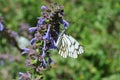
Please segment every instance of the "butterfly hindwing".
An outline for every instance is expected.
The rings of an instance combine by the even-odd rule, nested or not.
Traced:
[[[69,50],[70,57],[74,58],[78,58],[77,57],[78,52],[75,46],[75,44],[78,44],[77,47],[79,44],[78,43],[73,37],[66,35],[69,40],[70,40],[71,44],[71,46],[68,46],[68,47],[70,51]]]
[[[79,45],[79,43],[71,36],[69,36],[70,40],[71,40],[75,43],[73,45],[75,46],[75,50],[77,50],[77,53],[80,54],[84,52],[83,47]]]

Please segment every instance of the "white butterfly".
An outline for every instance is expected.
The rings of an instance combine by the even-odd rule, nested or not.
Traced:
[[[59,51],[59,53],[62,57],[66,58],[68,56],[73,58],[77,58],[78,54],[80,54],[84,52],[83,47],[79,45],[79,43],[71,36],[67,35],[64,33],[65,31],[64,29],[61,34],[60,34],[56,43],[55,44]]]

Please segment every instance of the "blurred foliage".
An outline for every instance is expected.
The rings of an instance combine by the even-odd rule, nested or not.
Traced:
[[[0,16],[3,16],[5,20],[5,28],[6,26],[9,28],[16,31],[20,34],[19,27],[20,23],[27,23],[31,26],[36,26],[37,19],[41,14],[40,6],[45,5],[50,5],[51,2],[56,2],[61,5],[65,5],[64,6],[65,13],[64,18],[70,23],[70,27],[68,29],[67,34],[68,34],[72,35],[75,39],[79,41],[80,44],[84,46],[85,52],[85,53],[81,55],[76,59],[69,58],[65,59],[62,58],[56,51],[52,51],[51,54],[56,64],[51,69],[43,71],[44,75],[44,80],[119,80],[120,78],[120,0],[68,0],[37,0],[0,0]],[[15,47],[9,44],[5,38],[0,36],[0,53],[4,53],[3,54],[7,53],[10,55],[14,56],[19,56],[21,60],[17,61],[12,61],[11,63],[9,59],[8,59],[4,61],[4,65],[2,60],[0,60],[0,80],[10,80],[17,79],[19,70],[20,71],[25,72],[27,68],[26,69],[25,62],[25,57],[21,56],[19,51],[17,51]]]

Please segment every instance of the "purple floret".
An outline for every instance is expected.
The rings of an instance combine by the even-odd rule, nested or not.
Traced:
[[[2,23],[0,21],[0,31],[3,31],[4,28]]]
[[[41,6],[41,10],[46,10],[48,8],[45,6]]]
[[[30,29],[29,27],[29,32],[31,32],[31,33],[37,30],[37,27],[31,27]]]

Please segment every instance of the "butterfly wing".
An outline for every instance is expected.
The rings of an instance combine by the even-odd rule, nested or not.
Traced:
[[[70,54],[70,57],[77,58],[77,55],[83,53],[84,51],[82,46],[80,46],[80,44],[71,36],[66,35],[66,36],[71,42],[71,46],[68,46],[69,51],[70,49],[69,54],[73,53],[72,54],[71,56]]]
[[[57,43],[56,41],[55,45],[59,51],[59,54],[64,57],[65,55],[64,54],[65,48],[64,50],[65,43],[63,39],[62,41],[63,37],[63,34],[59,34],[61,35],[58,37]]]
[[[66,35],[63,35],[61,39],[61,40],[62,41],[57,43],[61,43],[60,48],[58,45],[59,53],[60,55],[65,58],[68,56],[68,52],[67,45],[68,47],[67,40],[64,38],[62,38]]]
[[[77,55],[83,53],[84,51],[82,46],[80,46],[78,42],[71,36],[65,35],[67,34],[63,34],[63,35],[59,37],[56,43],[56,47],[58,48],[59,52],[60,55],[65,58],[68,56],[73,58],[77,58]]]
[[[77,54],[80,54],[84,52],[82,45],[81,47],[80,44],[71,36],[66,35],[69,39],[69,41],[70,39],[73,47],[74,45],[74,50],[76,50]]]
[[[55,45],[59,50],[62,44],[62,40],[63,36],[59,37],[58,38],[58,39],[56,43],[55,44]]]
[[[65,31],[64,29],[59,36],[56,43],[55,42],[55,46],[59,49],[62,43],[62,39]]]

